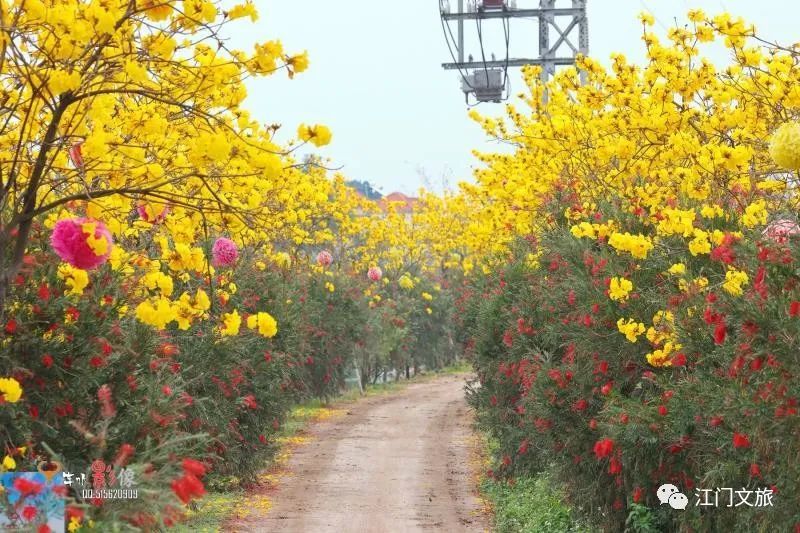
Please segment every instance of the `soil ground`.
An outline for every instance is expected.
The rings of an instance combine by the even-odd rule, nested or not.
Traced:
[[[341,415],[313,424],[306,434],[309,440],[294,449],[277,483],[256,490],[252,497],[270,498],[271,506],[266,511],[255,506],[244,516],[235,517],[226,524],[225,531],[250,532],[351,532],[360,533],[433,531],[454,532],[489,531],[489,522],[476,491],[472,457],[471,414],[464,397],[465,375],[448,375],[434,379],[410,384],[399,392],[386,396],[368,398],[345,406]]]

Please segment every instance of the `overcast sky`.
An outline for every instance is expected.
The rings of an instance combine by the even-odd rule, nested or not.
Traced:
[[[262,122],[284,124],[282,141],[293,137],[298,123],[324,123],[333,130],[333,144],[316,151],[351,178],[369,181],[386,194],[396,190],[414,194],[423,183],[421,173],[429,177],[433,189],[441,189],[443,178],[452,185],[469,178],[475,162],[470,150],[494,150],[479,128],[468,116],[457,73],[442,70],[439,64],[450,60],[439,17],[438,0],[254,0],[261,17],[255,24],[239,24],[232,40],[237,47],[251,49],[253,42],[279,38],[288,52],[309,50],[311,62],[309,70],[290,81],[282,74],[250,83],[247,106]],[[661,33],[677,21],[685,21],[685,12],[694,7],[715,14],[725,10],[755,23],[760,34],[783,43],[800,42],[800,0],[589,0],[590,55],[602,60],[619,50],[638,63],[644,57],[638,13],[646,9],[656,17],[656,29]],[[538,26],[534,20],[518,20],[510,27],[511,56],[536,56],[538,52]],[[498,21],[494,30],[485,22],[486,46],[500,58],[505,57],[502,24]],[[474,23],[468,22],[467,52],[479,56]],[[483,114],[501,115],[502,105],[483,104],[478,108]],[[517,71],[512,74],[512,94],[520,91],[522,83]],[[519,7],[538,7],[538,0],[518,0]],[[713,49],[710,54],[718,63],[724,63],[725,55]],[[568,0],[560,0],[558,7],[572,5]]]

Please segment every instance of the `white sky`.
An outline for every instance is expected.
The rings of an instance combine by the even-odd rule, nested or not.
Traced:
[[[470,150],[497,150],[486,139],[478,125],[469,119],[457,73],[440,69],[440,63],[450,61],[439,18],[438,0],[254,0],[261,15],[256,23],[237,24],[231,44],[250,51],[254,42],[279,38],[288,52],[309,51],[311,62],[309,70],[289,81],[283,73],[249,83],[246,107],[262,122],[284,124],[278,140],[289,141],[301,122],[327,124],[333,131],[333,144],[315,151],[352,179],[367,180],[386,194],[396,190],[412,194],[423,184],[420,173],[428,175],[430,188],[441,190],[443,178],[451,185],[469,178],[475,161]],[[638,13],[646,9],[655,15],[658,32],[684,19],[689,8],[701,8],[711,15],[726,11],[755,23],[761,36],[784,43],[800,42],[800,0],[588,0],[590,55],[604,61],[613,52],[622,52],[638,63],[644,57]],[[511,27],[511,56],[538,56],[538,23],[520,20]],[[486,22],[487,44],[501,58],[505,56],[501,22],[496,20],[494,32]],[[482,104],[478,109],[484,114],[501,115],[502,105]],[[468,31],[467,52],[479,56],[477,41]],[[512,95],[523,87],[517,71],[512,72]],[[519,7],[538,7],[538,0],[518,0]],[[717,49],[708,54],[721,64],[726,57]],[[570,7],[569,0],[560,0],[557,7]],[[475,33],[474,21],[467,22],[467,29]]]

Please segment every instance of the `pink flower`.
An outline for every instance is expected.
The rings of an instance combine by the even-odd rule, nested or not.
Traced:
[[[111,234],[107,227],[100,221],[83,218],[61,219],[56,224],[51,235],[51,244],[55,252],[61,259],[74,267],[86,270],[95,268],[105,263],[108,259],[113,243]]]
[[[331,265],[333,261],[333,257],[332,257],[331,253],[326,250],[322,250],[324,251],[319,252],[317,256],[317,263],[323,267],[327,267]]]
[[[216,240],[212,248],[212,264],[216,267],[232,265],[238,258],[238,249],[235,243],[229,239],[223,237]]]
[[[141,219],[152,224],[156,224],[162,222],[166,217],[169,212],[169,205],[163,205],[160,210],[161,211],[156,212],[157,208],[152,205],[143,203],[138,205],[136,209],[138,214]]]
[[[368,273],[368,277],[371,281],[375,282],[379,281],[382,277],[382,271],[379,267],[375,266],[369,268]]]
[[[790,237],[800,235],[800,226],[795,221],[788,219],[779,219],[770,223],[764,231],[762,235],[775,242],[781,244],[786,242]]]

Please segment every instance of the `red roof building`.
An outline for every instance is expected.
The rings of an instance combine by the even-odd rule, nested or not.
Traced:
[[[398,213],[404,214],[408,214],[412,213],[419,199],[414,197],[410,197],[400,192],[393,192],[384,197],[378,202],[380,207],[384,211],[386,212],[389,204],[394,204]]]

